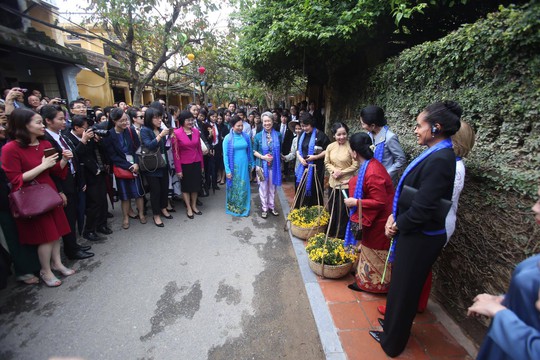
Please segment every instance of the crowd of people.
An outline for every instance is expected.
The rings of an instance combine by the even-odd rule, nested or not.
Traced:
[[[359,123],[365,132],[350,134],[348,124],[337,122],[331,126],[332,141],[325,133],[322,113],[306,102],[283,109],[260,111],[256,108],[237,108],[235,102],[218,109],[192,104],[183,110],[159,100],[139,108],[120,102],[106,108],[92,107],[88,100],[80,99],[68,103],[59,98],[47,99],[34,90],[27,98],[21,88],[5,91],[5,104],[0,108],[1,178],[0,222],[15,268],[17,279],[28,284],[38,283],[40,277],[46,285],[53,287],[62,284],[54,272],[69,276],[76,272],[62,264],[60,239],[67,259],[83,259],[93,256],[90,246],[78,244],[78,234],[90,241],[104,240],[112,231],[108,224],[108,200],[121,202],[122,229],[129,229],[131,219],[146,223],[147,211],[151,211],[153,224],[161,228],[165,226],[163,219],[173,219],[175,200],[183,199],[188,219],[203,215],[200,198],[222,189],[226,191],[225,212],[233,216],[249,216],[251,212],[251,183],[257,182],[261,218],[280,215],[275,203],[276,189],[285,181],[293,178],[297,194],[293,207],[325,205],[330,212],[330,235],[344,240],[345,244],[358,253],[359,260],[351,290],[387,294],[387,304],[378,308],[384,318],[378,319],[384,331],[370,331],[371,335],[389,356],[398,356],[407,344],[415,315],[426,308],[431,286],[431,268],[454,232],[459,197],[464,185],[465,169],[463,160],[474,146],[475,131],[461,119],[462,108],[453,101],[437,102],[428,106],[418,115],[414,132],[418,145],[427,148],[406,166],[406,158],[396,134],[390,130],[382,108],[371,105],[361,109]],[[34,183],[47,185],[59,192],[63,205],[31,218],[11,217],[8,195]],[[493,298],[478,296],[470,313],[492,313],[480,305]],[[324,197],[325,172],[328,178],[328,190]]]

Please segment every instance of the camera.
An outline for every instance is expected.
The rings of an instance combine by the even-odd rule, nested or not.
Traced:
[[[86,114],[87,120],[89,124],[94,124],[96,119],[96,117],[95,110],[94,110],[90,108],[86,110]]]
[[[68,103],[67,99],[61,99],[59,100],[60,104],[67,105]]]
[[[99,136],[100,137],[106,137],[110,134],[108,130],[102,129],[95,125],[94,125],[89,128],[89,129],[93,131],[95,135]]]

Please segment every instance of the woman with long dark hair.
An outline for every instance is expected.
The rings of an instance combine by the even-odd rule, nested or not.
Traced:
[[[2,147],[2,167],[12,185],[12,191],[16,191],[35,182],[48,185],[56,191],[56,186],[49,174],[54,174],[60,177],[65,177],[68,170],[66,166],[73,155],[70,151],[64,150],[61,155],[57,153],[46,157],[44,151],[52,147],[51,143],[43,139],[45,129],[41,115],[26,109],[15,109],[11,114],[8,121],[8,130],[10,138],[14,140]],[[39,261],[41,266],[40,276],[47,286],[52,287],[60,286],[62,282],[53,274],[52,270],[58,271],[65,276],[73,275],[75,271],[67,268],[63,265],[60,254],[60,238],[72,231],[62,208],[57,207],[45,213],[29,219],[23,218],[15,219],[20,243],[24,245],[37,245]]]
[[[160,168],[152,169],[146,169],[154,171],[143,171],[142,174],[145,175],[150,189],[150,197],[154,224],[158,227],[165,227],[160,217],[162,216],[168,219],[172,219],[172,215],[170,215],[167,209],[168,203],[168,188],[169,182],[167,161],[165,166]],[[159,149],[158,155],[165,160],[166,156],[165,142],[169,133],[169,129],[161,129],[163,115],[160,110],[153,108],[149,108],[144,115],[144,124],[140,132],[142,145],[149,150],[152,151]]]
[[[393,238],[390,253],[390,262],[393,262],[392,276],[387,299],[387,307],[382,332],[373,331],[369,332],[381,345],[386,354],[392,357],[398,356],[404,349],[408,341],[412,324],[414,319],[424,283],[432,266],[438,257],[447,239],[445,225],[445,220],[452,194],[455,175],[456,163],[451,138],[460,128],[461,107],[456,102],[446,101],[431,104],[418,115],[414,132],[419,145],[427,147],[406,169],[397,186],[393,204],[393,214],[389,216],[385,228],[386,236]]]

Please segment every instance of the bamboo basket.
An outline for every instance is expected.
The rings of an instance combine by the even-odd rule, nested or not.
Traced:
[[[319,226],[306,228],[300,227],[295,225],[291,223],[291,231],[294,236],[300,239],[305,240],[306,240],[315,235],[319,233],[324,233],[326,230],[326,225]]]
[[[346,263],[346,264],[331,266],[333,265],[326,265],[319,263],[315,262],[308,258],[309,266],[314,273],[322,277],[332,279],[336,279],[341,278],[345,276],[350,273],[353,263]]]

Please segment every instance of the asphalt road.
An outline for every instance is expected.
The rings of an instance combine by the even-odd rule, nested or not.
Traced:
[[[202,214],[191,221],[185,216],[184,207],[177,202],[173,220],[164,219],[165,228],[154,227],[150,216],[145,226],[132,219],[130,230],[121,230],[119,205],[114,211],[113,234],[105,241],[92,244],[95,258],[71,263],[78,273],[66,279],[61,287],[52,289],[45,286],[24,286],[12,283],[8,288],[0,291],[0,359],[45,359],[55,356],[89,359],[323,359],[324,355],[289,236],[284,230],[284,216],[262,219],[257,211],[259,202],[256,187],[252,187],[252,215],[246,218],[234,218],[224,213],[224,189],[203,199]]]

